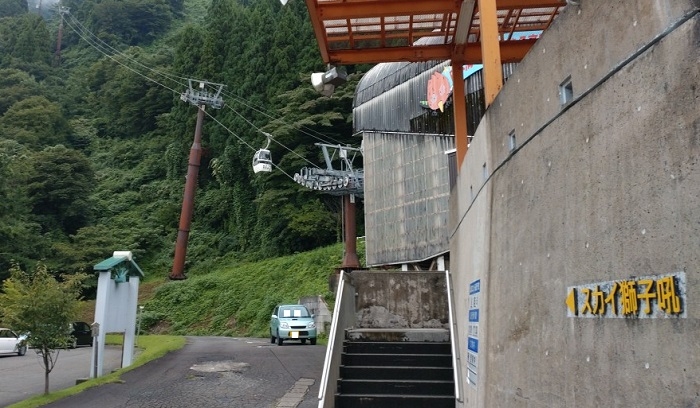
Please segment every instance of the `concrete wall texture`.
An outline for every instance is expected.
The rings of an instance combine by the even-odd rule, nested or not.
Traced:
[[[445,272],[352,271],[349,277],[356,291],[355,308],[355,328],[409,329],[426,328],[449,328],[448,305],[445,276]]]
[[[479,126],[450,198],[450,250],[458,316],[458,332],[465,398],[458,406],[481,407],[700,407],[700,65],[700,0],[582,0],[580,6],[567,6],[510,77]],[[682,310],[674,312],[662,302],[663,281],[671,283]],[[561,106],[560,85],[570,83],[572,100]],[[631,295],[639,310],[632,313]],[[576,300],[567,306],[569,295]]]

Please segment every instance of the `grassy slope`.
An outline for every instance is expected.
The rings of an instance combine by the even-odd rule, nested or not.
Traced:
[[[299,297],[321,295],[332,309],[333,294],[329,288],[329,278],[342,263],[343,244],[336,245],[298,254],[251,263],[233,264],[223,264],[208,271],[192,272],[185,281],[166,281],[152,290],[152,297],[144,302],[142,330],[153,333],[203,335],[218,335],[264,337],[268,335],[269,317],[275,304],[288,302],[297,303]],[[358,245],[358,253],[364,254],[364,245]],[[154,284],[147,281],[146,288]]]

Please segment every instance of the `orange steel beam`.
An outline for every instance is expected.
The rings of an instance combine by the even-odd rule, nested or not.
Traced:
[[[515,20],[512,25],[511,29],[509,30],[509,34],[508,39],[512,38],[514,32],[517,26],[518,21],[520,17],[522,10],[517,10]]]
[[[454,45],[453,54],[458,57],[452,59],[461,60],[465,50],[473,17],[474,7],[474,0],[465,0],[461,5],[455,28],[453,41]]]
[[[442,60],[450,59],[451,53],[451,45],[426,45],[424,46],[414,46],[382,48],[343,50],[329,50],[330,63],[342,65],[347,65],[365,63],[374,63],[404,61],[411,61],[415,62],[419,61]]]
[[[550,7],[558,7],[567,5],[565,0],[497,0],[496,5],[498,10],[511,9],[543,8]]]
[[[316,0],[306,0],[306,6],[309,11],[310,17],[319,48],[320,52],[322,58],[325,63],[329,63],[328,46],[326,39],[325,31],[321,20],[316,12]]]
[[[307,0],[307,6],[310,11],[313,10],[318,17],[322,20],[329,20],[363,18],[371,18],[431,14],[454,13],[458,13],[461,1],[457,0],[422,0],[418,1],[414,0],[374,0],[359,2],[325,2],[316,4],[313,0]],[[312,1],[314,7],[308,7],[310,1]]]
[[[388,39],[399,39],[403,38],[408,39],[410,34],[406,31],[396,32],[391,32],[391,31],[382,35],[382,32],[354,33],[352,35],[348,34],[334,35],[328,38],[328,43],[335,45],[335,43],[344,43],[353,40],[356,42],[362,41]],[[429,36],[432,37],[444,37],[447,33],[440,31],[414,31],[413,36],[417,38]],[[335,49],[351,48],[353,47],[341,47],[335,48],[331,47],[331,51]],[[379,48],[375,46],[374,48]]]
[[[320,21],[353,19],[358,18],[371,18],[405,16],[428,14],[459,13],[462,0],[422,0],[418,1],[394,0],[375,0],[332,2],[315,3],[315,1],[307,0],[307,8],[315,14]],[[559,7],[567,5],[565,0],[497,0],[496,4],[497,10],[509,10]],[[313,2],[309,8],[309,1]]]
[[[389,25],[405,25],[409,27],[408,21],[386,22],[382,23],[375,21],[363,20],[362,22],[358,21],[344,20],[331,20],[324,22],[326,30],[330,29],[339,28],[353,27],[357,28],[362,27],[382,26]],[[420,24],[429,23],[442,23],[444,19],[440,17],[434,18],[424,18],[420,20]],[[545,14],[549,16],[549,13]]]
[[[497,13],[496,6],[496,0],[478,0],[478,4],[480,11],[481,50],[482,58],[485,98],[486,106],[491,104],[500,90],[503,84],[501,56],[500,51]]]
[[[434,45],[363,49],[349,49],[329,50],[329,63],[343,65],[405,61],[418,62],[422,61],[454,59],[456,61],[460,60],[459,56],[454,55],[451,43],[441,45]],[[500,43],[501,62],[519,62],[527,53],[537,39],[526,39],[528,40],[506,41]],[[483,59],[479,43],[470,43],[465,45],[461,62],[465,64],[481,64]]]

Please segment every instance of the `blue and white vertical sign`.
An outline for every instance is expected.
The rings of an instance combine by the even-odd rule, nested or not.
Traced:
[[[476,386],[477,382],[478,368],[479,334],[479,330],[480,310],[479,306],[480,300],[480,280],[476,280],[469,284],[468,311],[467,340],[467,381],[471,386]]]

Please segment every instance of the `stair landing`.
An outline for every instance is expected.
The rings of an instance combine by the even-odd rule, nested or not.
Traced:
[[[346,330],[346,339],[350,341],[382,341],[399,342],[403,341],[410,342],[450,342],[450,334],[448,329],[441,328],[355,328]]]

